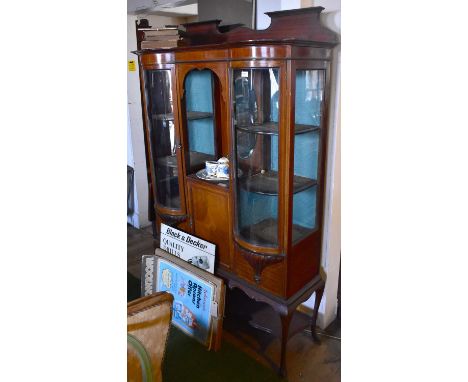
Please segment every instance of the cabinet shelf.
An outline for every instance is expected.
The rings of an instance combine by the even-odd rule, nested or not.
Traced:
[[[207,118],[211,118],[213,117],[213,113],[207,112],[203,112],[193,111],[191,112],[187,112],[187,119],[190,120],[203,119]],[[152,117],[156,120],[171,121],[175,120],[174,119],[174,117],[173,113],[168,113],[164,114],[157,114]]]
[[[214,156],[209,154],[194,151],[190,151],[189,154],[190,158],[190,162],[192,167],[197,166],[204,165],[206,161],[214,159]],[[156,159],[158,164],[173,168],[178,168],[177,157],[178,156],[175,155],[171,156],[167,156]]]
[[[157,159],[157,164],[161,166],[164,166],[172,168],[176,168],[178,167],[177,162],[177,156],[175,155],[171,156],[169,156],[161,157]]]
[[[214,113],[206,112],[190,111],[192,112],[187,112],[187,119],[190,120],[203,119],[208,118],[212,118]]]
[[[202,153],[202,152],[191,151],[189,152],[190,160],[190,166],[192,169],[195,168],[205,167],[205,161],[211,161],[215,160],[215,156],[211,154]]]
[[[166,193],[164,197],[165,197],[165,200],[163,205],[161,205],[161,207],[173,209],[177,210],[180,209],[180,197],[178,193],[175,195],[170,195]]]
[[[263,173],[258,173],[252,176],[247,177],[241,180],[241,186],[251,192],[268,195],[278,195],[278,172],[270,170]],[[303,191],[317,184],[316,180],[300,176],[293,176],[293,192],[296,193]]]
[[[273,243],[277,243],[278,237],[278,220],[271,218],[267,218],[255,224],[242,228],[240,232],[241,237],[251,243],[254,243],[258,245],[271,246]],[[291,227],[292,233],[292,243],[310,233],[312,230],[293,223]]]
[[[267,123],[256,125],[237,125],[236,128],[238,130],[254,134],[271,135],[278,135],[279,126],[277,122],[265,122]],[[294,134],[300,134],[315,131],[320,129],[320,127],[313,125],[295,124]]]
[[[178,175],[176,171],[174,175],[168,175],[164,177],[159,176],[157,179],[157,182],[160,183],[169,183],[174,181],[178,181]]]

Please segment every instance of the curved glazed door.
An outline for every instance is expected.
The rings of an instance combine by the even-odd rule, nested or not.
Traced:
[[[283,68],[281,64],[271,63],[270,67],[261,66],[248,63],[243,68],[240,62],[232,68],[232,116],[234,144],[234,179],[235,232],[237,241],[245,248],[252,251],[273,254],[280,254],[282,244],[283,198],[283,164],[282,143],[285,126],[281,114],[282,90],[281,79]]]
[[[185,211],[184,194],[181,173],[181,148],[178,129],[177,105],[174,101],[174,71],[171,67],[162,69],[150,69],[144,70],[146,117],[148,129],[154,192],[156,209],[159,215],[182,215]]]

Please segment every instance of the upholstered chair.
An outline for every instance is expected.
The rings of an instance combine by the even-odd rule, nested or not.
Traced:
[[[164,357],[169,330],[172,317],[172,310],[173,296],[166,292],[160,292],[131,301],[127,305],[127,380],[134,382],[158,382],[162,381],[162,374],[161,369]]]

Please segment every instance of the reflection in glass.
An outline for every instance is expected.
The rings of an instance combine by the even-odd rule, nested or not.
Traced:
[[[191,174],[196,172],[205,166],[205,161],[214,160],[219,159],[217,158],[214,110],[214,104],[213,106],[215,80],[213,72],[207,69],[202,71],[196,70],[192,71],[186,76],[184,84],[185,92],[185,102],[186,120],[188,143],[188,152],[186,156],[186,163],[187,173]]]
[[[154,170],[156,199],[157,203],[164,207],[174,209],[180,209],[180,201],[178,177],[178,163],[176,153],[176,145],[173,109],[172,91],[171,74],[170,70],[149,70],[145,71],[146,78],[145,83],[146,91],[148,124],[150,132],[150,146]]]
[[[236,160],[237,168],[241,170],[242,176],[237,178],[236,185],[237,231],[241,238],[249,243],[261,246],[276,247],[278,243],[278,144],[279,90],[279,70],[275,68],[263,68],[261,69],[238,69],[233,71],[234,107],[234,115]]]
[[[296,75],[295,110],[295,128],[296,134],[294,138],[294,179],[305,179],[309,187],[301,189],[293,194],[293,211],[292,220],[293,242],[300,240],[313,232],[317,225],[317,195],[318,191],[317,182],[319,164],[320,130],[322,119],[322,107],[323,103],[325,74],[324,70],[297,70]]]

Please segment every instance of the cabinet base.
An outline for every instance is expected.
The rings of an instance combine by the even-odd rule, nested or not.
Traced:
[[[263,354],[270,340],[264,338],[263,334],[281,339],[280,363],[276,370],[282,376],[286,376],[286,347],[288,339],[305,329],[310,328],[314,342],[320,342],[316,333],[316,322],[318,310],[324,290],[325,282],[319,274],[295,294],[288,299],[282,299],[247,283],[233,274],[222,269],[218,269],[217,274],[224,279],[228,288],[232,290],[237,288],[247,295],[248,299],[233,291],[227,296],[226,309],[225,328],[233,332],[243,331],[252,334],[259,340],[260,346],[259,354]],[[297,306],[309,298],[316,291],[316,297],[312,318],[301,312],[296,311]],[[275,311],[280,316],[280,323],[274,316]]]

